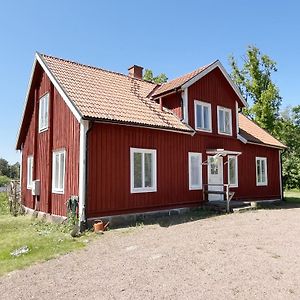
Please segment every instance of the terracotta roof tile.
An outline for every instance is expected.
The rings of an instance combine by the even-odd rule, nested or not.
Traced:
[[[154,97],[172,90],[180,87],[188,81],[197,75],[202,72],[215,62],[212,63],[204,66],[203,66],[195,70],[180,77],[174,79],[170,81],[165,83],[160,86],[153,92],[151,96],[155,96]]]
[[[264,145],[273,146],[281,148],[286,148],[286,146],[279,141],[266,131],[256,124],[256,123],[249,119],[247,117],[240,113],[239,116],[239,121],[240,135],[246,139],[247,141]]]
[[[188,126],[183,123],[169,110],[165,109],[161,110],[159,104],[146,97],[157,85],[122,74],[101,69],[45,55],[41,55],[44,61],[67,95],[73,102],[83,117],[110,121],[115,121],[134,124],[184,131],[193,131]]]

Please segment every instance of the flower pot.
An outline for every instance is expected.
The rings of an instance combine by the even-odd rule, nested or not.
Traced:
[[[98,233],[99,232],[103,232],[104,230],[104,225],[102,221],[100,219],[99,221],[95,221],[97,222],[93,225],[94,229],[94,232]]]

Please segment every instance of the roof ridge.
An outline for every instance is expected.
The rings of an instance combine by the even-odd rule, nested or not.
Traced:
[[[39,54],[43,57],[54,59],[65,62],[73,64],[80,66],[89,68],[113,74],[125,77],[150,84],[155,86],[158,85],[149,81],[133,77],[130,76],[119,72],[113,71],[98,67],[87,64],[85,64],[75,61],[58,57],[42,53],[40,53],[36,52]]]
[[[162,86],[171,82],[179,79],[188,75],[197,71],[200,71],[200,69],[205,69],[212,65],[218,61],[220,60],[216,60],[210,63],[197,68],[198,69],[194,69],[194,70],[177,77],[176,77],[173,79],[162,84],[160,85]],[[196,76],[198,74],[196,74],[191,78],[187,80],[189,80]]]

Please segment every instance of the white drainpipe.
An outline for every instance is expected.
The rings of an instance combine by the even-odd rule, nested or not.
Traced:
[[[87,146],[87,132],[89,128],[89,121],[85,120],[81,120],[80,123],[80,141],[79,162],[79,224],[81,224],[86,221],[85,209],[86,207],[86,162],[87,150],[86,152]]]

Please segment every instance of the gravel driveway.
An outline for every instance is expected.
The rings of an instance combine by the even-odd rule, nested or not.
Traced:
[[[167,227],[156,225],[125,229],[114,230],[107,232],[82,250],[10,274],[0,278],[0,299],[147,299],[300,299],[300,208],[281,210],[261,210],[239,214],[224,215]]]

